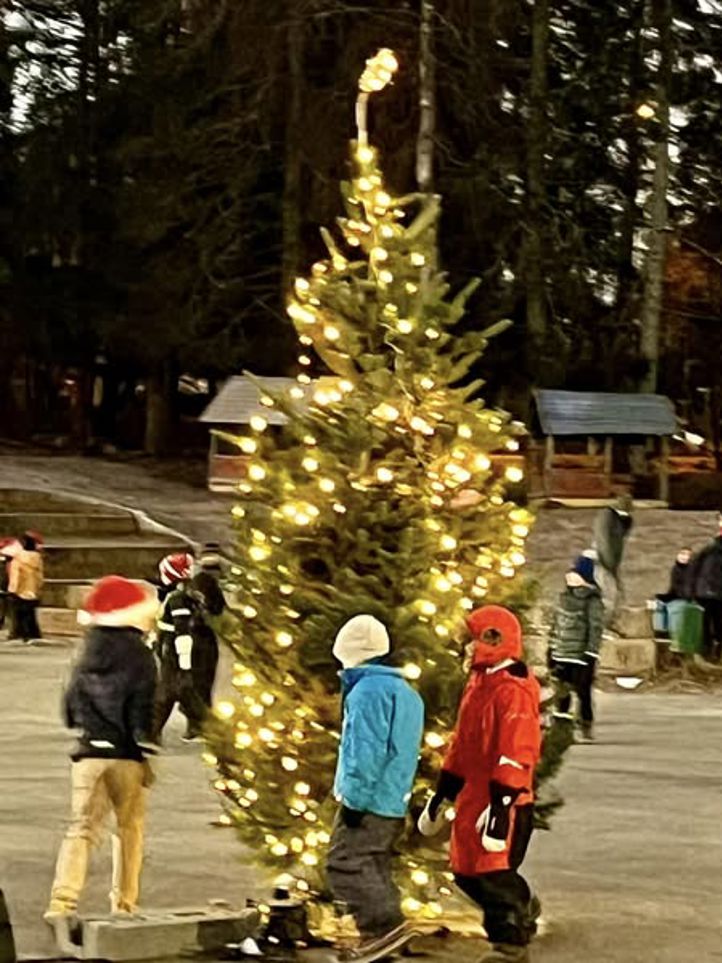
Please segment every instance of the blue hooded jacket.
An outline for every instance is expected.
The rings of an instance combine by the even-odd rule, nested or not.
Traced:
[[[341,742],[334,787],[335,798],[348,808],[387,817],[405,817],[417,767],[424,722],[424,706],[421,697],[404,679],[400,670],[385,665],[367,663],[341,672],[343,699],[343,721]]]

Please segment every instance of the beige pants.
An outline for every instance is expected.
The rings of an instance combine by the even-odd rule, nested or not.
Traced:
[[[86,879],[91,850],[102,841],[108,816],[112,808],[117,825],[112,838],[112,867],[111,912],[134,911],[137,906],[143,854],[143,837],[145,812],[144,765],[135,761],[120,759],[83,759],[72,764],[72,812],[71,823],[59,852],[48,912],[74,913]]]

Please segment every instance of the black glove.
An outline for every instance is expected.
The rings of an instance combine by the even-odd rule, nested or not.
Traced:
[[[361,825],[364,815],[365,815],[363,811],[352,809],[342,804],[341,811],[341,819],[345,826],[349,828],[357,828]]]
[[[464,786],[465,780],[461,777],[447,770],[442,770],[438,780],[436,790],[428,805],[428,813],[431,820],[435,821],[440,807],[445,800],[454,802]]]
[[[510,823],[510,816],[513,804],[520,794],[521,790],[508,787],[496,782],[490,782],[490,798],[489,815],[484,834],[493,840],[506,841],[509,835]]]

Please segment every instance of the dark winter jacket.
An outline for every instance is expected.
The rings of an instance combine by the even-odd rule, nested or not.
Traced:
[[[556,662],[566,662],[587,664],[590,658],[597,658],[600,650],[604,620],[604,610],[599,588],[582,582],[573,572],[567,576],[567,587],[561,595],[552,625],[549,644],[551,658]]]
[[[200,570],[191,580],[192,589],[201,597],[205,610],[210,616],[217,617],[225,610],[225,599],[216,574],[209,570]]]
[[[722,600],[722,536],[719,536],[711,543],[695,556],[691,563],[692,569],[692,593],[694,598],[702,600],[709,599],[715,599]]]
[[[98,757],[143,760],[142,744],[149,743],[153,727],[153,713],[156,683],[156,667],[152,654],[144,643],[142,633],[132,628],[93,627],[89,631],[81,657],[75,666],[64,699],[65,720],[68,727],[80,730],[78,747],[72,755],[73,760]]]
[[[625,540],[632,527],[633,521],[631,515],[611,507],[606,507],[600,511],[595,520],[594,527],[594,544],[597,551],[599,563],[610,572],[616,574],[622,562]]]
[[[675,562],[670,574],[670,586],[667,595],[667,600],[683,599],[686,600],[693,598],[693,588],[692,581],[694,573],[693,565],[689,562],[685,563]]]
[[[173,673],[180,670],[177,641],[185,636],[191,640],[190,669],[196,669],[217,658],[217,643],[214,631],[207,621],[206,613],[219,614],[225,604],[221,591],[215,579],[211,576],[212,585],[205,584],[205,592],[195,588],[195,579],[186,584],[180,581],[166,597],[158,624],[159,634],[156,649],[164,673],[169,672]]]

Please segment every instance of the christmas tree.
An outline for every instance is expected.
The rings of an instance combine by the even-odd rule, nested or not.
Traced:
[[[487,600],[503,603],[519,595],[530,513],[506,499],[508,485],[522,480],[520,467],[495,463],[494,452],[517,451],[523,427],[477,397],[482,382],[467,378],[496,328],[455,333],[474,284],[453,296],[438,263],[439,197],[427,195],[396,196],[383,179],[376,150],[367,143],[362,122],[359,140],[352,147],[350,181],[342,187],[346,215],[339,219],[337,236],[322,232],[329,254],[297,282],[287,310],[299,334],[301,370],[310,368],[314,351],[331,374],[314,381],[304,372],[287,395],[262,398],[287,417],[281,434],[271,434],[264,417],[253,418],[248,435],[233,440],[251,459],[233,512],[237,550],[229,588],[236,601],[237,629],[229,640],[236,658],[233,682],[238,699],[216,706],[206,761],[218,767],[217,789],[224,799],[225,821],[234,823],[242,839],[301,892],[322,888],[322,867],[336,805],[331,796],[340,725],[338,665],[330,654],[335,634],[347,618],[362,612],[377,615],[389,628],[395,659],[422,694],[426,705],[426,735],[415,801],[424,800],[437,773],[464,679],[462,643],[456,636],[465,612]],[[448,893],[444,852],[412,832],[403,859],[404,908],[411,913],[440,914],[439,896]],[[397,66],[391,51],[384,50],[369,62],[361,81],[360,118],[369,94],[386,85]]]

